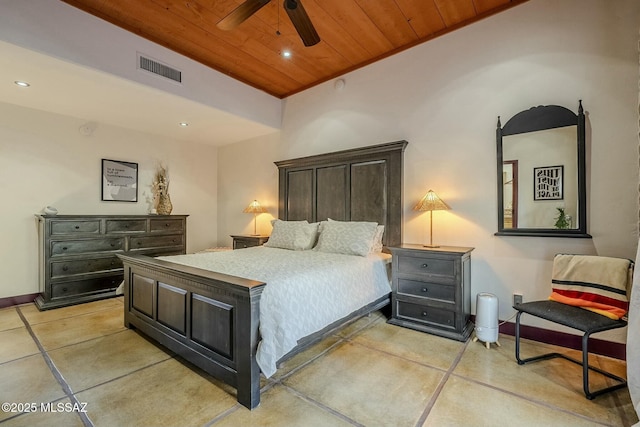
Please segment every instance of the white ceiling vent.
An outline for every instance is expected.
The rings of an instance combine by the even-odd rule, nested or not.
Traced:
[[[176,82],[181,83],[181,77],[182,73],[178,70],[169,66],[152,59],[141,54],[138,54],[138,66],[139,68],[160,76],[171,80]]]

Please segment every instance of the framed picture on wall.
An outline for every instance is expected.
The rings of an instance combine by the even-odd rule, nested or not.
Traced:
[[[106,159],[102,159],[102,186],[101,197],[103,201],[137,202],[138,192],[138,164],[136,163]]]
[[[563,164],[558,166],[537,167],[533,169],[534,197],[534,201],[549,200],[563,200],[563,176],[564,168]]]

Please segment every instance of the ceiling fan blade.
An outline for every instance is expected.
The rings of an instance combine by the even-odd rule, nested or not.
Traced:
[[[300,1],[292,0],[284,0],[284,7],[291,21],[301,38],[305,46],[312,46],[320,42],[320,38]]]
[[[240,5],[217,23],[217,27],[222,30],[231,30],[235,28],[255,13],[264,6],[270,2],[270,0],[247,0]]]

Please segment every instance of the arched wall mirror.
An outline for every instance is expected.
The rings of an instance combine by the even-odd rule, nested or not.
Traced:
[[[582,105],[580,100],[577,114],[564,107],[554,105],[534,107],[516,114],[502,127],[498,116],[497,131],[498,227],[497,235],[540,236],[545,237],[592,237],[587,234],[585,152],[585,119]]]

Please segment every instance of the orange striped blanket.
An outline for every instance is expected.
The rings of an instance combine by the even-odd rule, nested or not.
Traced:
[[[558,254],[554,259],[552,278],[552,293],[549,299],[558,302],[581,307],[606,316],[613,319],[619,319],[625,316],[628,310],[628,292],[631,286],[633,271],[633,262],[626,259],[597,256]]]

